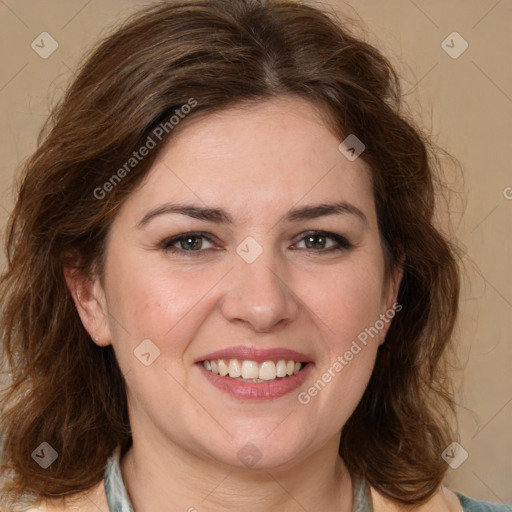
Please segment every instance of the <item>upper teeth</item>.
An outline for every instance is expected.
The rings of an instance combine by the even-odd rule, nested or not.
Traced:
[[[250,379],[258,381],[266,381],[293,375],[298,373],[302,367],[302,363],[291,360],[265,361],[261,363],[250,360],[246,360],[240,361],[236,359],[227,360],[219,359],[217,360],[203,361],[203,366],[212,373],[235,378],[239,380],[246,379]]]

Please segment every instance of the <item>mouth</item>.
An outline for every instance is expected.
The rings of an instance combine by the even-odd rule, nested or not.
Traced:
[[[264,350],[245,347],[236,347],[232,349],[219,351],[208,355],[196,361],[196,365],[209,382],[222,391],[238,399],[259,400],[265,400],[278,398],[291,392],[300,386],[315,365],[306,355],[293,351],[281,349],[272,349]]]
[[[253,360],[244,360],[232,359],[228,360],[220,359],[204,360],[202,364],[205,369],[213,374],[231,378],[241,382],[263,383],[296,375],[304,368],[307,363],[299,362],[292,360],[280,359],[276,361],[269,360],[260,363]]]

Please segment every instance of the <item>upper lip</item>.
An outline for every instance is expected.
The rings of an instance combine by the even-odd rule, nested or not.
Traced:
[[[271,348],[265,349],[249,346],[236,346],[218,350],[198,358],[195,362],[201,362],[207,360],[227,359],[250,360],[258,362],[283,360],[292,360],[305,363],[311,362],[311,358],[305,354],[292,350],[284,348]]]

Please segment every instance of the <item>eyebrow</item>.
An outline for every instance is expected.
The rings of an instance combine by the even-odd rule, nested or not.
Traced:
[[[228,212],[220,208],[204,207],[192,204],[176,204],[166,203],[155,208],[146,213],[143,217],[137,224],[137,228],[141,228],[150,222],[150,220],[160,215],[173,214],[179,214],[188,216],[202,221],[225,225],[230,225],[234,224],[234,219]],[[360,219],[366,225],[368,225],[368,221],[364,213],[357,207],[345,201],[339,201],[334,203],[324,203],[304,206],[292,209],[284,215],[283,222],[294,222],[316,218],[329,215],[353,215]]]

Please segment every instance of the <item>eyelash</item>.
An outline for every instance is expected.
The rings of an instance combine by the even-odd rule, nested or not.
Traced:
[[[196,257],[201,255],[206,250],[187,250],[173,247],[173,245],[182,240],[188,238],[203,238],[212,243],[213,243],[212,239],[205,233],[199,232],[192,232],[165,239],[158,245],[163,251],[182,255],[186,257]],[[313,230],[303,233],[304,236],[298,241],[301,242],[308,237],[319,236],[324,236],[333,240],[339,245],[337,246],[326,249],[322,249],[318,250],[309,248],[303,249],[312,253],[336,253],[342,251],[347,251],[355,247],[355,245],[348,241],[345,237],[326,231]]]

